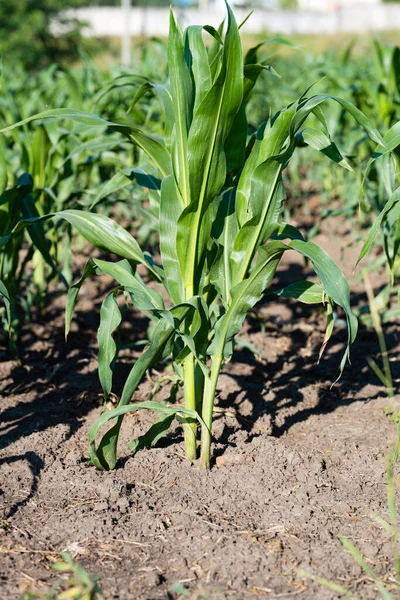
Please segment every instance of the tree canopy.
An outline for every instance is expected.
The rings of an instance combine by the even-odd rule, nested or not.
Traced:
[[[64,11],[69,8],[75,8],[90,4],[86,0],[0,0],[0,55],[3,61],[10,65],[21,62],[29,69],[36,69],[55,61],[60,61],[67,57],[73,58],[76,54],[80,28],[79,24],[75,21],[62,21],[66,26],[66,33],[60,36],[55,36],[52,32],[50,24],[60,11]]]

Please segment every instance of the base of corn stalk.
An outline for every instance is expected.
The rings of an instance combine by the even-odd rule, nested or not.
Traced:
[[[210,453],[213,412],[216,388],[222,363],[222,356],[213,356],[212,359],[210,376],[205,378],[203,400],[202,415],[203,423],[201,435],[201,447],[200,466],[204,469],[209,469],[210,465]]]
[[[194,358],[191,354],[184,362],[184,405],[186,409],[196,410],[196,398],[195,363]],[[187,422],[183,424],[184,439],[185,449],[185,454],[190,461],[194,461],[197,457],[196,438],[197,422]]]

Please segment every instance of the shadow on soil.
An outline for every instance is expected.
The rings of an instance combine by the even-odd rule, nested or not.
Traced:
[[[0,396],[1,400],[0,425],[0,451],[21,438],[26,437],[37,431],[43,431],[59,424],[65,424],[68,428],[63,441],[70,439],[83,423],[85,417],[93,408],[102,404],[102,395],[97,373],[97,352],[96,331],[99,319],[100,300],[96,300],[94,310],[77,311],[74,321],[76,323],[66,342],[64,336],[64,309],[52,307],[48,312],[46,324],[40,321],[23,329],[19,347],[22,365],[20,365],[9,356],[0,372]],[[146,331],[146,320],[136,314],[131,319],[129,338],[123,340],[124,344],[142,338]],[[116,381],[124,381],[131,366],[130,362],[121,364],[116,375]],[[120,391],[117,384],[116,393]]]
[[[38,487],[39,475],[44,466],[44,461],[34,452],[27,451],[24,455],[15,455],[0,459],[0,467],[3,463],[12,464],[21,461],[26,461],[32,474],[32,480],[30,490],[25,498],[13,504],[5,514],[4,519],[7,520],[13,516],[17,511],[28,503],[31,498],[36,494]]]
[[[290,329],[291,346],[272,361],[260,361],[254,353],[246,348],[235,352],[228,375],[236,384],[238,389],[218,401],[218,406],[225,410],[234,408],[243,429],[248,432],[247,443],[260,434],[254,427],[258,419],[267,413],[270,417],[271,435],[275,437],[282,437],[293,425],[306,421],[310,416],[330,414],[342,406],[347,406],[355,402],[367,402],[386,395],[385,388],[369,367],[365,356],[373,357],[377,364],[381,364],[380,350],[375,331],[361,328],[357,338],[351,349],[351,365],[347,364],[339,381],[332,387],[339,374],[339,367],[347,341],[347,333],[344,327],[334,333],[330,342],[334,350],[329,349],[318,364],[319,350],[323,340],[322,330],[313,346],[311,354],[305,356],[299,353],[307,344],[308,340],[313,333],[307,333],[295,325],[311,314],[300,305],[291,303],[292,313]],[[226,448],[235,445],[234,440],[235,428],[225,425],[222,435],[217,441],[222,447],[215,450],[215,456],[223,454]],[[385,337],[389,353],[399,349],[400,338],[396,324],[385,326]],[[305,396],[302,390],[312,385],[316,386],[317,402],[310,407],[304,405]],[[398,390],[400,380],[400,366],[398,362],[391,363],[393,381]],[[252,319],[248,333],[254,333],[260,330],[259,321]],[[244,418],[240,416],[242,402],[250,403],[251,407],[246,409]],[[239,365],[246,365],[245,375],[241,374]],[[273,390],[273,399],[267,399],[267,392]],[[283,324],[285,335],[288,335],[288,323]],[[244,388],[248,392],[243,395]]]
[[[319,334],[317,345],[308,356],[301,353],[308,341],[310,331],[299,326],[307,321],[316,327],[315,311],[299,303],[277,300],[290,308],[290,318],[283,322],[276,318],[267,320],[265,335],[279,337],[281,329],[290,339],[290,347],[279,354],[275,361],[262,364],[249,350],[237,350],[229,367],[229,375],[238,385],[239,390],[246,390],[245,399],[251,403],[251,410],[242,423],[250,442],[257,434],[253,425],[264,414],[270,414],[272,436],[281,437],[295,424],[306,420],[312,415],[325,414],[356,401],[368,401],[384,393],[363,396],[360,392],[369,384],[380,385],[364,360],[366,354],[376,357],[380,354],[375,332],[362,329],[352,349],[353,366],[346,368],[340,381],[332,390],[328,387],[336,379],[347,336],[345,327],[334,334],[331,344],[332,348],[318,366],[318,353],[323,334]],[[96,296],[94,309],[77,312],[77,332],[71,333],[68,342],[64,341],[63,324],[63,308],[50,308],[47,323],[24,330],[22,337],[24,366],[13,365],[6,377],[7,382],[2,391],[4,408],[1,415],[0,436],[0,451],[19,439],[63,423],[69,428],[63,440],[67,440],[82,426],[85,416],[96,406],[100,406],[102,401],[97,372],[97,351],[96,332],[100,302]],[[304,267],[295,264],[281,273],[275,289],[293,281],[305,278]],[[142,338],[146,329],[146,320],[136,314],[130,320],[128,342]],[[303,389],[312,384],[318,384],[322,381],[325,385],[318,387],[318,403],[310,408],[303,405]],[[239,391],[230,394],[218,404],[223,408],[239,408],[242,396]],[[125,380],[132,364],[132,358],[120,362],[114,380],[120,383]],[[25,456],[6,459],[10,461],[26,459],[31,466],[34,487],[39,470],[38,461],[29,452]],[[393,349],[400,344],[396,327],[387,327],[387,346]],[[234,430],[226,426],[219,442],[223,447],[217,451],[223,453],[223,448],[233,444],[230,440]],[[260,320],[250,316],[248,334],[260,331]],[[182,438],[178,429],[165,440],[166,444],[176,443]],[[274,398],[266,400],[269,382],[273,383]],[[393,379],[400,377],[399,365],[394,365]],[[272,295],[266,302],[277,304]],[[284,419],[277,417],[284,411]],[[116,385],[116,394],[122,386]]]

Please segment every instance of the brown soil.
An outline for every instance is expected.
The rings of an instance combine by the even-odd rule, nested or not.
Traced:
[[[379,357],[375,332],[362,329],[352,352],[353,364],[331,390],[346,337],[345,327],[338,327],[320,365],[316,363],[323,338],[324,316],[294,303],[269,299],[258,307],[257,316],[250,316],[240,338],[261,350],[256,356],[242,345],[220,377],[213,449],[215,464],[207,474],[184,459],[180,427],[175,428],[160,447],[129,457],[127,442],[145,430],[152,418],[144,414],[127,417],[119,449],[121,458],[116,470],[107,474],[88,466],[87,430],[99,414],[101,402],[96,370],[96,334],[99,307],[105,284],[85,284],[68,344],[63,341],[63,299],[54,295],[45,321],[25,328],[22,337],[23,367],[8,359],[0,363],[1,416],[0,439],[0,597],[8,600],[20,598],[25,589],[46,590],[55,577],[50,566],[64,549],[90,572],[99,574],[105,597],[123,600],[146,600],[187,598],[208,600],[265,598],[333,599],[341,596],[306,579],[296,572],[298,567],[346,586],[365,600],[376,599],[379,595],[374,585],[342,547],[336,535],[343,534],[358,546],[376,572],[390,584],[392,550],[389,536],[372,518],[373,513],[387,517],[384,457],[394,438],[393,426],[381,410],[387,405],[386,393],[366,363],[366,355]],[[344,248],[344,238],[332,237],[327,222],[318,240],[338,261],[344,253],[343,269],[349,274],[358,251]],[[292,254],[282,265],[279,285],[302,278],[303,264]],[[400,349],[399,331],[394,323],[386,329],[396,386],[400,377],[399,365],[394,361]],[[145,334],[145,321],[134,313],[123,333],[127,341],[137,340]],[[124,351],[116,376],[116,393],[120,390],[133,353]],[[153,383],[146,379],[134,399],[147,398]],[[151,376],[155,382],[160,374],[153,369]],[[363,288],[354,281],[356,293]]]

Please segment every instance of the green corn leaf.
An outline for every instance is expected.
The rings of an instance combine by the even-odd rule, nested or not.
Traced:
[[[47,241],[42,223],[39,219],[39,214],[36,208],[32,195],[28,194],[22,201],[21,206],[21,211],[25,220],[30,219],[37,219],[37,221],[30,226],[28,230],[29,237],[31,238],[33,244],[39,251],[54,273],[56,273],[67,289],[68,287],[67,281],[55,263],[50,253],[48,241]]]
[[[277,229],[284,193],[281,180],[282,158],[278,156],[268,159],[256,168],[251,178],[251,193],[249,197],[249,213],[253,215],[242,227],[235,238],[230,258],[233,285],[239,284],[245,278],[258,247]]]
[[[257,132],[255,142],[241,174],[238,185],[236,210],[239,223],[242,226],[254,216],[252,209],[251,200],[254,196],[252,188],[257,185],[259,189],[257,205],[260,209],[270,202],[269,195],[271,192],[271,186],[274,181],[275,177],[267,172],[271,166],[273,161],[277,162],[277,168],[279,163],[283,164],[284,157],[281,152],[289,135],[290,125],[296,110],[295,104],[277,114],[274,120],[261,126]],[[259,181],[253,182],[253,178],[256,174],[257,168],[262,166],[263,162],[265,164],[263,168],[265,172],[259,177]],[[265,202],[261,198],[264,192]]]
[[[357,333],[358,325],[357,319],[351,310],[350,301],[350,291],[347,281],[338,266],[332,260],[325,251],[312,242],[305,242],[298,240],[292,240],[287,247],[294,249],[310,259],[324,291],[333,301],[344,309],[346,316],[348,328],[348,343],[340,364],[340,375],[349,357],[350,346],[354,341]]]
[[[139,186],[149,189],[147,190],[158,191],[161,189],[161,180],[149,173],[144,172],[141,168],[134,168],[132,169],[123,169],[122,171],[129,176],[133,172],[137,183]]]
[[[246,114],[245,105],[242,105],[236,115],[231,129],[226,140],[224,150],[226,158],[226,171],[228,176],[237,172],[239,172],[243,165],[245,159],[247,135],[248,131],[248,124]]]
[[[83,273],[81,277],[77,282],[70,286],[67,296],[65,314],[65,337],[67,337],[69,333],[73,314],[79,292],[85,280],[96,272],[96,266],[91,258],[86,264]]]
[[[263,41],[258,44],[250,49],[247,53],[245,59],[245,65],[249,64],[253,64],[257,62],[257,58],[258,50],[265,45],[276,44],[281,45],[288,46],[294,49],[301,49],[301,46],[298,45],[285,38],[279,37],[275,37]]]
[[[7,188],[8,178],[7,169],[7,165],[4,154],[4,147],[5,149],[4,140],[0,138],[0,197]]]
[[[220,294],[223,302],[227,303],[230,298],[231,280],[230,257],[234,240],[238,231],[238,226],[235,211],[235,189],[233,188],[226,191],[218,205],[218,210],[213,225],[212,234],[213,238],[217,240],[219,245],[219,251],[210,269],[210,280]]]
[[[184,204],[177,187],[175,179],[172,175],[163,180],[161,187],[160,210],[160,249],[165,275],[165,280],[169,295],[175,304],[181,303],[185,297],[185,293],[181,275],[179,259],[176,245],[177,229],[177,224],[179,217],[184,209]]]
[[[142,354],[135,363],[125,383],[118,408],[103,414],[92,427],[89,434],[91,461],[98,468],[104,470],[114,469],[117,458],[117,444],[124,413],[141,408],[151,408],[143,403],[129,406],[132,397],[146,371],[156,362],[161,359],[169,343],[175,336],[175,329],[195,310],[196,302],[192,303],[186,303],[175,307],[171,310],[174,320],[174,327],[165,319],[161,319],[156,326],[150,345]],[[103,424],[116,416],[116,423],[103,436],[97,448],[96,441],[97,434]],[[171,414],[164,408],[159,403],[150,403],[152,408],[164,413]],[[152,406],[156,404],[157,409]]]
[[[51,118],[59,118],[68,119],[90,127],[106,127],[110,125],[117,125],[96,115],[75,110],[59,108],[45,111],[36,114],[4,128],[0,129],[0,133],[6,133],[36,120],[43,120]]]
[[[116,458],[110,450],[110,442],[114,437],[107,437],[107,444],[105,444],[107,434],[103,437],[102,442],[96,450],[95,441],[100,430],[109,420],[116,419],[118,423],[123,417],[126,414],[145,409],[149,410],[169,416],[178,414],[182,414],[195,420],[200,420],[196,411],[191,410],[176,406],[174,407],[168,407],[160,403],[152,401],[148,401],[133,404],[123,405],[106,412],[93,424],[89,432],[89,438],[91,446],[91,461],[93,465],[102,470],[108,470],[114,468],[116,463]],[[114,430],[116,426],[114,425],[112,429],[109,433]]]
[[[304,237],[298,228],[286,223],[282,223],[278,227],[275,232],[271,237],[274,239],[282,240],[286,239],[297,240],[305,241]]]
[[[97,259],[92,259],[93,264],[96,266],[96,274],[101,275],[107,274],[113,277],[120,285],[123,289],[132,293],[135,306],[140,310],[164,310],[164,304],[162,296],[158,291],[146,286],[141,278],[134,270],[127,260],[124,260],[113,263]]]
[[[299,132],[296,137],[300,138],[311,147],[317,150],[338,164],[350,171],[354,171],[350,164],[341,154],[334,141],[330,139],[328,135],[324,134],[322,131],[308,127]]]
[[[98,373],[104,396],[104,401],[108,398],[112,388],[112,379],[113,373],[111,365],[115,358],[116,354],[116,344],[112,334],[117,329],[121,322],[122,318],[117,299],[118,293],[118,288],[105,296],[100,311],[100,325],[97,334],[97,338],[99,347],[98,364]]]
[[[388,592],[384,585],[376,575],[364,558],[361,553],[348,539],[343,536],[338,536],[345,549],[350,553],[353,558],[365,572],[374,582],[378,589],[381,595],[383,600],[394,600],[392,595]]]
[[[397,149],[400,145],[400,121],[396,123],[387,131],[388,132],[384,135],[384,139],[388,147],[393,151]]]
[[[324,340],[320,349],[318,362],[320,361],[324,352],[325,348],[329,341],[333,332],[334,324],[335,320],[334,317],[332,300],[328,297],[326,307],[326,317],[327,321],[325,333]]]
[[[176,338],[177,343],[181,339],[184,345],[181,351],[176,343],[173,353],[173,359],[175,363],[183,363],[187,356],[191,353],[195,359],[199,368],[207,377],[209,374],[204,358],[205,351],[208,344],[209,324],[209,314],[208,307],[205,301],[202,297],[198,297],[191,300],[197,306],[192,317],[185,330],[180,329],[179,322],[175,323],[172,311],[163,311],[159,313],[160,317],[166,319],[175,330]]]
[[[105,215],[87,212],[80,210],[69,209],[69,210],[60,211],[40,217],[29,218],[19,222],[13,231],[14,234],[26,227],[32,227],[41,221],[56,217],[63,218],[68,222],[88,241],[93,245],[98,248],[141,263],[147,266],[158,278],[159,274],[156,268],[154,267],[150,258],[144,255],[135,239],[123,228]]]
[[[195,113],[199,105],[209,91],[212,85],[212,79],[207,50],[202,37],[203,30],[203,26],[189,26],[186,31],[187,44],[190,55],[190,60],[189,64],[190,72],[193,77],[194,83],[195,96],[193,109],[193,113]]]
[[[315,95],[303,101],[296,112],[296,114],[291,124],[292,134],[295,134],[301,127],[304,121],[307,117],[314,109],[316,107],[328,100],[332,100],[336,102],[344,108],[364,129],[372,141],[373,140],[387,150],[389,149],[386,143],[381,135],[371,123],[371,122],[360,110],[351,103],[344,99],[333,95]]]
[[[153,86],[157,93],[163,105],[164,111],[164,118],[165,122],[164,133],[164,140],[165,146],[169,153],[171,152],[172,136],[173,127],[174,123],[174,110],[171,93],[169,85],[153,84]]]
[[[147,432],[146,434],[140,436],[128,444],[129,450],[134,454],[143,449],[147,449],[155,446],[161,438],[165,436],[169,429],[175,417],[175,413],[173,413],[158,419]]]
[[[101,118],[95,115],[78,111],[67,109],[54,109],[39,113],[0,130],[0,133],[6,133],[36,120],[42,120],[51,118],[68,119],[89,127],[107,127],[122,133],[134,143],[144,150],[160,171],[165,178],[171,171],[171,165],[170,156],[167,150],[163,144],[153,136],[148,135],[135,126],[126,118],[124,123],[115,123]]]
[[[215,330],[215,337],[208,349],[207,354],[221,356],[230,348],[230,342],[240,329],[247,313],[262,296],[264,290],[273,277],[283,252],[289,249],[294,249],[310,259],[317,274],[324,292],[345,310],[348,326],[348,344],[340,364],[340,375],[349,356],[349,348],[356,336],[358,326],[357,319],[350,308],[350,294],[347,282],[341,271],[324,251],[313,243],[299,240],[293,240],[287,245],[277,241],[271,242],[264,246],[259,248],[259,255],[255,266],[248,278],[235,285],[231,291],[231,303],[227,311],[217,322]]]
[[[124,169],[119,171],[109,180],[105,182],[99,187],[90,207],[92,210],[100,201],[114,193],[119,191],[131,185],[135,178],[135,174],[133,170]]]
[[[0,295],[3,299],[5,305],[7,321],[7,325],[10,332],[11,324],[11,299],[8,291],[4,283],[0,280]]]
[[[188,164],[187,158],[188,154],[188,128],[192,117],[193,105],[193,86],[188,67],[185,60],[185,45],[183,33],[171,10],[170,13],[170,26],[168,44],[168,58],[170,77],[170,86],[174,115],[175,132],[174,139],[172,146],[172,152],[173,170],[179,191],[185,206],[188,206],[190,202],[190,194]]]
[[[318,304],[323,302],[325,294],[321,286],[308,281],[299,281],[301,282],[293,283],[273,293],[284,298],[292,298],[306,304]]]
[[[312,574],[302,569],[297,568],[296,570],[299,575],[323,586],[332,591],[345,597],[351,598],[353,600],[362,600],[358,597],[353,594],[348,590],[342,586],[324,578],[319,577]]]
[[[65,319],[65,335],[67,336],[69,331],[73,313],[79,292],[82,285],[87,278],[93,275],[102,275],[107,274],[114,278],[119,284],[124,289],[132,294],[134,303],[139,310],[146,311],[159,311],[164,309],[164,303],[161,295],[158,291],[147,287],[126,259],[113,263],[98,259],[90,259],[86,265],[83,273],[80,279],[69,288],[67,296]]]
[[[139,129],[131,127],[123,127],[115,125],[112,128],[126,135],[131,141],[142,149],[152,161],[159,170],[163,177],[168,176],[171,172],[171,157],[165,145],[159,140],[152,136],[148,135]]]
[[[261,298],[265,289],[272,279],[283,253],[287,248],[284,244],[278,241],[274,241],[259,249],[259,254],[256,265],[247,279],[236,284],[231,290],[231,302],[227,311],[216,323],[214,339],[207,350],[207,354],[214,356],[224,356],[229,357],[231,353],[232,341],[241,328],[245,318],[248,312]]]
[[[387,193],[390,197],[394,191],[393,189],[395,180],[396,166],[396,160],[389,154],[388,149],[392,152],[398,148],[400,141],[400,121],[390,128],[384,136],[385,145],[378,144],[372,156],[369,160],[365,168],[360,193],[360,200],[364,189],[364,186],[373,164],[378,160],[378,168]]]
[[[111,83],[101,89],[95,96],[93,100],[93,105],[94,107],[99,104],[102,99],[108,94],[113,91],[122,87],[137,87],[148,82],[144,77],[137,75],[130,74],[128,75],[123,74],[113,79]]]
[[[114,253],[120,256],[146,264],[146,260],[136,240],[123,228],[117,224],[111,219],[101,214],[92,213],[70,209],[68,210],[56,212],[54,216],[61,217],[66,220],[88,241],[94,246],[106,251]]]
[[[359,256],[357,260],[357,264],[361,261],[370,250],[374,240],[379,230],[382,226],[392,211],[394,211],[399,204],[400,200],[400,186],[394,192],[391,197],[387,202],[384,208],[375,219],[373,224],[364,243]]]
[[[223,152],[225,142],[231,128],[233,120],[241,105],[243,92],[242,58],[240,40],[236,22],[228,6],[228,28],[223,48],[222,67],[211,88],[198,107],[191,124],[188,140],[188,164],[189,168],[191,201],[179,219],[178,223],[177,246],[184,282],[187,290],[198,284],[194,279],[197,266],[202,263],[211,231],[211,215],[207,210],[212,199],[220,192],[225,180],[226,172],[226,163]]]
[[[35,189],[43,189],[45,185],[46,167],[51,147],[50,141],[45,128],[46,127],[40,126],[35,129],[30,148],[31,154],[31,162],[30,171],[34,180]]]
[[[147,81],[146,81],[140,85],[135,94],[132,100],[127,112],[128,114],[132,113],[133,110],[136,105],[141,99],[142,97],[150,92],[153,92],[153,87],[151,83]]]

